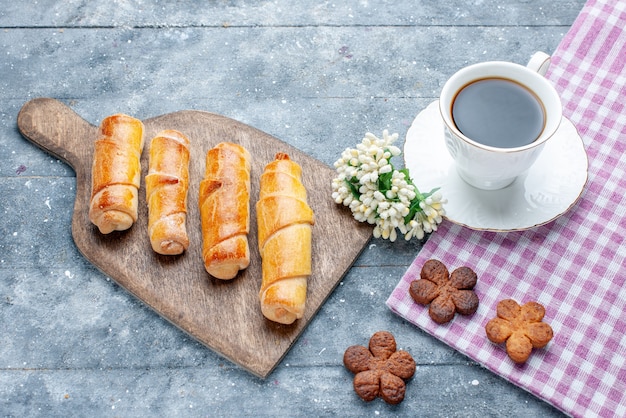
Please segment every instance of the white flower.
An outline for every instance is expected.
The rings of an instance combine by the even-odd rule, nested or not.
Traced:
[[[408,242],[412,237],[416,237],[418,239],[422,239],[424,236],[424,231],[420,223],[413,219],[409,221],[408,225],[409,229],[408,230],[405,234],[405,238]]]
[[[388,130],[383,130],[383,137],[379,138],[368,132],[360,143],[354,149],[346,148],[334,165],[338,176],[332,180],[332,197],[335,202],[349,207],[357,221],[364,222],[375,225],[374,237],[395,241],[397,237],[397,230],[409,241],[413,236],[421,240],[425,234],[437,230],[437,225],[442,222],[445,211],[443,207],[446,201],[438,190],[422,195],[408,176],[408,170],[396,170],[391,162],[391,158],[401,155],[401,150],[392,144],[398,139],[398,134],[389,135]]]

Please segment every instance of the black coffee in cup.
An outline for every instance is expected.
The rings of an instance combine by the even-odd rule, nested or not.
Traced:
[[[476,142],[493,147],[504,148],[513,148],[527,145],[535,141],[540,135],[544,128],[545,122],[545,112],[539,99],[529,89],[514,81],[502,78],[486,78],[474,81],[461,88],[454,98],[452,105],[452,116],[454,123],[461,133]]]

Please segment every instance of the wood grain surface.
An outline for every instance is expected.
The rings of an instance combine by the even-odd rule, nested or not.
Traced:
[[[48,152],[67,162],[76,171],[76,197],[72,219],[72,236],[80,252],[92,263],[123,287],[172,323],[205,345],[256,375],[264,379],[281,360],[353,263],[371,237],[372,227],[354,222],[349,211],[333,202],[330,196],[330,184],[335,172],[332,168],[264,132],[223,116],[201,111],[180,111],[145,120],[145,145],[142,157],[142,184],[139,194],[139,219],[130,230],[103,235],[88,221],[93,145],[99,129],[83,119],[63,103],[50,98],[38,98],[25,103],[18,115],[18,127],[23,136]],[[315,213],[316,222],[313,228],[313,271],[308,283],[307,305],[304,318],[289,326],[274,323],[262,317],[258,296],[261,280],[261,263],[257,243],[255,204],[259,191],[258,179],[265,165],[272,160],[277,152],[284,152],[303,167],[303,182],[309,193],[308,200]],[[250,266],[232,281],[223,282],[210,277],[204,269],[201,254],[201,235],[198,204],[199,183],[204,173],[206,152],[222,140],[237,143],[247,148],[252,155],[251,230],[249,238],[251,257]],[[162,129],[176,129],[188,136],[191,142],[190,183],[188,202],[188,228],[190,247],[182,256],[162,256],[152,252],[147,232],[147,210],[143,180],[148,168],[148,143]]]

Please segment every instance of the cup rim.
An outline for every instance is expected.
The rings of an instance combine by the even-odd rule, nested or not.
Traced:
[[[525,151],[542,145],[557,132],[562,120],[562,106],[559,94],[547,78],[527,67],[519,64],[505,61],[487,61],[470,65],[462,68],[456,72],[445,82],[439,97],[438,104],[439,111],[445,125],[449,129],[459,138],[470,145],[482,149],[493,152],[506,153],[513,153]],[[491,72],[485,74],[480,77],[471,77],[462,83],[461,86],[453,90],[453,84],[459,84],[458,80],[462,78],[465,74],[470,73],[484,67],[494,68],[494,64],[500,68],[506,68],[524,72],[535,78],[549,91],[549,94],[558,106],[559,115],[555,115],[552,119],[558,119],[549,130],[547,122],[539,137],[532,143],[517,147],[506,148],[487,145],[477,142],[466,136],[459,130],[453,122],[450,109],[447,109],[442,100],[445,94],[454,97],[462,87],[482,78],[498,77],[506,78],[521,84],[532,91],[539,96],[535,89],[530,88],[527,84],[515,79],[514,76],[503,74],[491,74]],[[548,112],[546,103],[540,98],[546,114]]]

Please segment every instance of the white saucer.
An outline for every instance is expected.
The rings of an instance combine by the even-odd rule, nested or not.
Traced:
[[[444,128],[436,100],[418,114],[407,133],[404,149],[405,165],[409,170],[412,179],[421,192],[427,192],[438,186],[448,202],[445,206],[446,220],[474,229],[500,232],[524,230],[550,222],[568,211],[580,197],[587,181],[588,171],[588,158],[581,139],[574,125],[564,117],[558,131],[548,142],[534,165],[525,173],[520,176],[509,186],[501,190],[487,191],[474,188],[463,181],[457,173],[454,163],[444,143]]]

